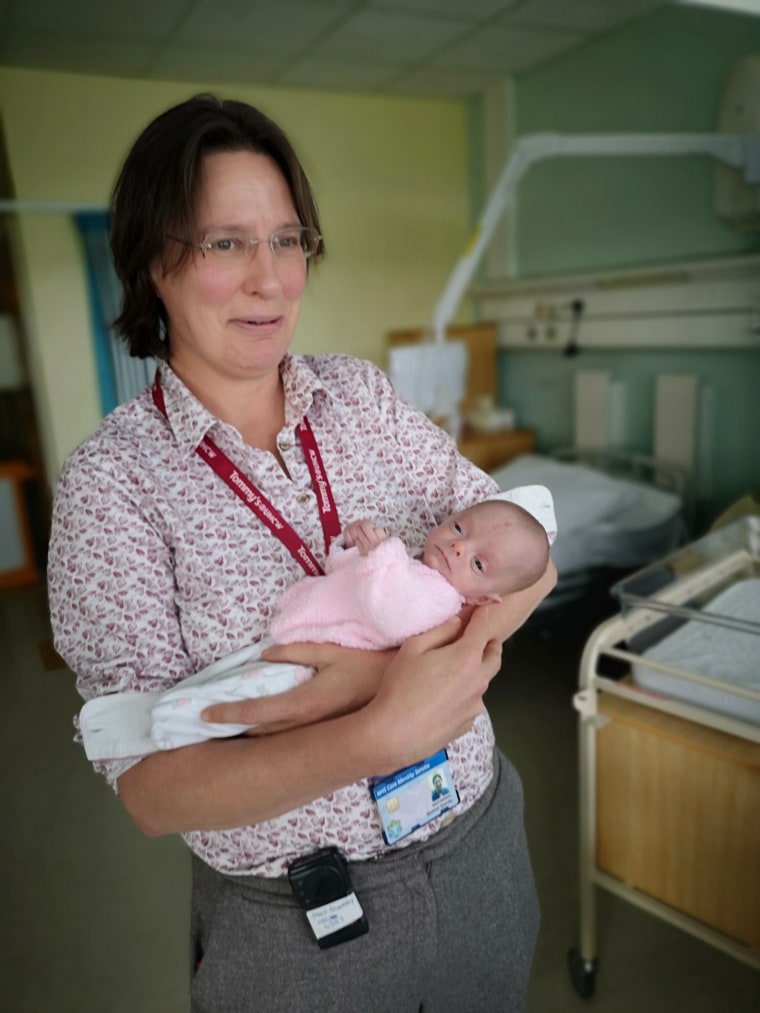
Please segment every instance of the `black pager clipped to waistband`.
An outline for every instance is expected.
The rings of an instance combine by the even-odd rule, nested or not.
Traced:
[[[328,847],[295,860],[288,869],[288,878],[294,895],[300,906],[304,909],[319,946],[326,948],[345,942],[368,932],[369,928],[366,918],[352,886],[347,862],[336,847]]]

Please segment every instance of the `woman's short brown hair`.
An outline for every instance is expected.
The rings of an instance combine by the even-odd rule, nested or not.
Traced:
[[[317,208],[306,174],[287,136],[273,121],[251,105],[201,94],[167,110],[149,124],[133,144],[117,178],[111,198],[110,244],[116,271],[123,288],[122,310],[114,325],[133,356],[168,358],[165,310],[151,280],[150,268],[159,259],[167,270],[180,268],[192,254],[191,247],[172,244],[173,260],[167,263],[167,236],[192,237],[205,155],[221,151],[251,151],[269,156],[283,174],[301,224],[320,231]],[[316,255],[325,253],[322,241]]]

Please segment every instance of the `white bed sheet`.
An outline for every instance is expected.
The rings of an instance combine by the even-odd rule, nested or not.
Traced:
[[[747,632],[696,619],[687,622],[642,653],[642,661],[632,664],[632,679],[641,688],[753,724],[760,724],[760,700],[741,696],[648,667],[643,659],[649,659],[674,666],[722,682],[760,693],[760,578],[747,578],[737,582],[716,596],[702,611],[758,623],[758,633]]]
[[[609,475],[580,463],[570,463],[539,455],[526,454],[491,472],[502,490],[524,485],[539,484],[548,487],[554,499],[558,530],[558,537],[551,554],[559,575],[605,566],[624,568],[642,566],[676,548],[681,533],[680,522],[681,501],[679,495],[641,483]]]

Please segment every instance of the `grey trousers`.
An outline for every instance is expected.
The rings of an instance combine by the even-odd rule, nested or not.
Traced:
[[[538,907],[523,826],[522,786],[515,770],[499,752],[495,754],[495,778],[483,798],[429,841],[390,853],[374,861],[350,863],[352,882],[369,924],[369,933],[324,951],[319,948],[285,878],[233,877],[218,874],[194,856],[191,925],[192,1013],[392,1013],[519,1013],[524,1010],[533,951],[539,923]]]

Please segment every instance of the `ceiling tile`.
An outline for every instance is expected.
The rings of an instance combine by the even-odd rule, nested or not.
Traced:
[[[434,67],[467,70],[485,69],[493,73],[505,74],[519,71],[575,46],[584,38],[580,34],[558,33],[506,26],[496,27],[489,26],[430,60]]]
[[[155,50],[154,44],[142,42],[116,41],[107,39],[85,40],[61,40],[57,35],[27,34],[18,39],[12,35],[3,42],[3,62],[10,65],[40,68],[54,68],[58,70],[112,76],[143,76]]]
[[[503,17],[496,19],[496,23],[513,23],[525,26],[545,27],[553,29],[571,29],[582,32],[601,32],[615,24],[662,5],[670,0],[571,0],[525,0],[515,10],[506,12]]]
[[[673,0],[163,0],[159,5],[153,0],[0,0],[0,60],[7,64],[76,72],[194,81],[260,83],[454,98],[468,95],[496,75],[522,72],[611,28]]]
[[[366,10],[361,10],[354,14],[323,41],[320,46],[320,55],[329,57],[346,58],[359,62],[365,59],[382,61],[387,59],[406,64],[420,61],[439,48],[447,44],[468,30],[462,23],[442,20],[434,17],[428,18]]]
[[[223,5],[216,0],[200,0],[178,28],[174,37],[177,42],[195,44],[214,43],[231,44],[240,48],[252,44],[261,51],[270,48],[280,53],[297,53],[344,19],[345,13],[341,6],[309,3],[304,0],[279,0],[275,4],[255,5],[248,0],[227,0]]]
[[[55,2],[48,0],[25,0],[10,7],[8,31],[21,30],[49,34],[60,33],[62,39],[103,37],[118,40],[126,33],[129,38],[159,39],[171,29],[185,9],[192,5],[192,0],[162,0],[161,5],[152,0],[110,0],[62,0]]]
[[[524,4],[524,0],[369,0],[365,7],[370,10],[374,9],[396,13],[406,13],[456,19],[466,22],[475,23],[485,20],[500,12],[505,12],[514,8],[518,8]]]

